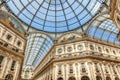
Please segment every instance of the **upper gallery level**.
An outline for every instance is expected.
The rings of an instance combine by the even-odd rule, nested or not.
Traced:
[[[96,39],[90,38],[92,37],[84,36],[79,34],[71,33],[72,34],[68,34],[63,36],[57,40],[55,45],[52,47],[48,53],[40,63],[37,68],[32,72],[34,72],[33,76],[38,74],[38,73],[46,68],[46,67],[54,62],[64,61],[68,60],[81,59],[89,58],[93,59],[104,60],[114,62],[120,62],[120,49],[119,45],[114,45],[111,43],[109,43],[105,41],[103,41]],[[64,43],[63,41],[64,38]]]

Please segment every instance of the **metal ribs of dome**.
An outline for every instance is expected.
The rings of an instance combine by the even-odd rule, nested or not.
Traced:
[[[21,20],[30,26],[39,30],[45,31],[48,32],[64,32],[68,31],[73,30],[80,27],[86,23],[93,17],[94,17],[97,12],[100,8],[102,4],[98,1],[100,0],[9,0],[6,5],[7,5],[12,12]]]

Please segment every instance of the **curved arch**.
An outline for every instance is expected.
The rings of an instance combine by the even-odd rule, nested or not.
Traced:
[[[76,78],[74,77],[69,77],[69,79],[67,80],[76,80]]]
[[[106,77],[106,80],[111,80],[111,78],[110,77]]]
[[[83,80],[90,80],[88,76],[84,76],[80,79]]]
[[[62,79],[64,78],[60,77],[56,80],[64,80]]]
[[[115,80],[120,80],[118,77],[115,77]]]
[[[62,35],[58,40],[58,42],[63,42],[73,40],[77,38],[82,38],[81,34],[75,33],[69,33]]]
[[[5,77],[5,80],[13,80],[13,75],[9,74],[8,73]]]
[[[34,67],[36,67],[42,60],[47,53],[51,48],[53,46],[54,42],[50,37],[44,34],[38,33],[32,33],[34,34],[30,34],[28,38],[26,51],[24,52],[26,52],[25,55],[26,53],[25,58],[26,56],[25,63],[23,64],[27,65],[30,65]]]
[[[101,76],[96,76],[96,80],[102,80]]]
[[[96,20],[91,23],[89,29],[88,27],[86,34],[87,32],[87,35],[93,38],[97,38],[104,41],[114,43],[112,44],[116,44],[120,45],[120,43],[117,39],[117,34],[118,36],[119,31],[115,24],[114,24],[112,20],[110,20],[110,16],[107,14],[100,16],[99,17],[95,19]]]

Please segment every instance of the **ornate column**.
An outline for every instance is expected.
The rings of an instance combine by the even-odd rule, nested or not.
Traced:
[[[93,75],[94,74],[90,72],[92,72],[90,65],[90,62],[87,62],[85,63],[86,67],[90,80],[94,80]]]
[[[105,66],[102,62],[101,67],[102,70],[103,74],[102,72],[103,76],[103,80],[107,80],[105,78],[106,71],[105,73]]]
[[[20,69],[20,65],[21,66],[19,62],[17,60],[14,72],[14,80],[17,80],[19,73]]]

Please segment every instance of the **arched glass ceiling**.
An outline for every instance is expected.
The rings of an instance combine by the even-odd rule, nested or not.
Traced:
[[[54,42],[53,41],[51,38],[46,35],[38,33],[33,33],[35,34],[30,34],[28,38],[27,45],[26,44],[25,58],[24,66],[29,66],[36,67],[41,61],[47,53],[51,48],[52,47]]]
[[[118,28],[116,26],[112,21],[112,20],[109,19],[109,15],[105,14],[107,15],[104,15],[99,17],[94,21],[92,23],[88,29],[87,32],[88,35],[94,38],[98,38],[98,39],[102,40],[116,44],[120,45],[120,43],[117,38],[117,35],[119,32]]]
[[[49,32],[63,32],[75,29],[79,27],[80,27],[91,19],[97,12],[101,6],[101,1],[105,1],[103,0],[8,0],[7,3],[7,5],[17,17],[30,26],[39,30],[41,30]]]

